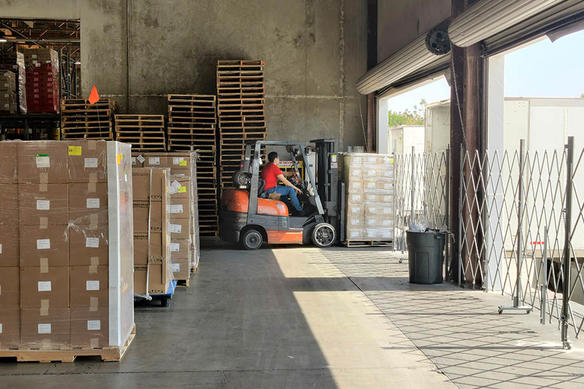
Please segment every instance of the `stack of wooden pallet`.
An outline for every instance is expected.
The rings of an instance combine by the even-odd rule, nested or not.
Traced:
[[[63,99],[61,102],[61,130],[63,139],[83,139],[114,140],[113,115],[117,109],[115,102],[110,99],[102,99],[94,104],[90,104],[87,100],[81,99]]]
[[[126,143],[132,143],[132,151],[166,151],[165,134],[165,124],[164,115],[121,114],[115,115],[116,140]]]
[[[260,60],[218,60],[217,72],[218,114],[220,138],[220,183],[222,188],[231,187],[233,174],[240,168],[244,155],[245,142],[265,139],[266,131],[264,90],[264,62]]]
[[[217,186],[216,163],[216,95],[197,95],[169,94],[168,99],[168,142],[170,150],[175,151],[197,150],[199,157],[197,164],[197,180],[199,207],[199,215],[200,235],[207,236],[216,236],[218,229]]]

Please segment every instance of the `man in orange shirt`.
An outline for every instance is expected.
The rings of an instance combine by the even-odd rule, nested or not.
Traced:
[[[278,166],[279,160],[277,152],[273,151],[268,154],[268,163],[262,168],[261,176],[265,182],[265,192],[269,194],[273,193],[277,193],[281,195],[290,197],[293,206],[298,212],[302,212],[302,207],[297,197],[297,192],[302,194],[301,190],[294,186],[285,176],[285,175]],[[285,174],[289,176],[296,174],[291,172]],[[278,185],[278,181],[285,185]]]

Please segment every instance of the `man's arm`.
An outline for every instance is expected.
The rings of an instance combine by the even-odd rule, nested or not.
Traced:
[[[284,184],[285,185],[294,188],[294,190],[298,192],[299,193],[301,193],[301,190],[296,187],[289,181],[284,177],[284,174],[280,174],[278,175],[277,176],[278,180]]]

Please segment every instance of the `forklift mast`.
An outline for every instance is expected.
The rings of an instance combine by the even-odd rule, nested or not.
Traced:
[[[311,141],[316,146],[316,189],[322,202],[328,218],[328,222],[334,226],[339,232],[339,191],[337,141],[333,139],[317,139]]]

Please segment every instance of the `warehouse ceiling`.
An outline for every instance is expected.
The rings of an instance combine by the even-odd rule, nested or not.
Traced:
[[[27,19],[12,19],[0,18],[0,54],[7,54],[14,51],[19,47],[47,47],[68,52],[72,59],[78,62],[80,55],[80,20],[74,20]]]

